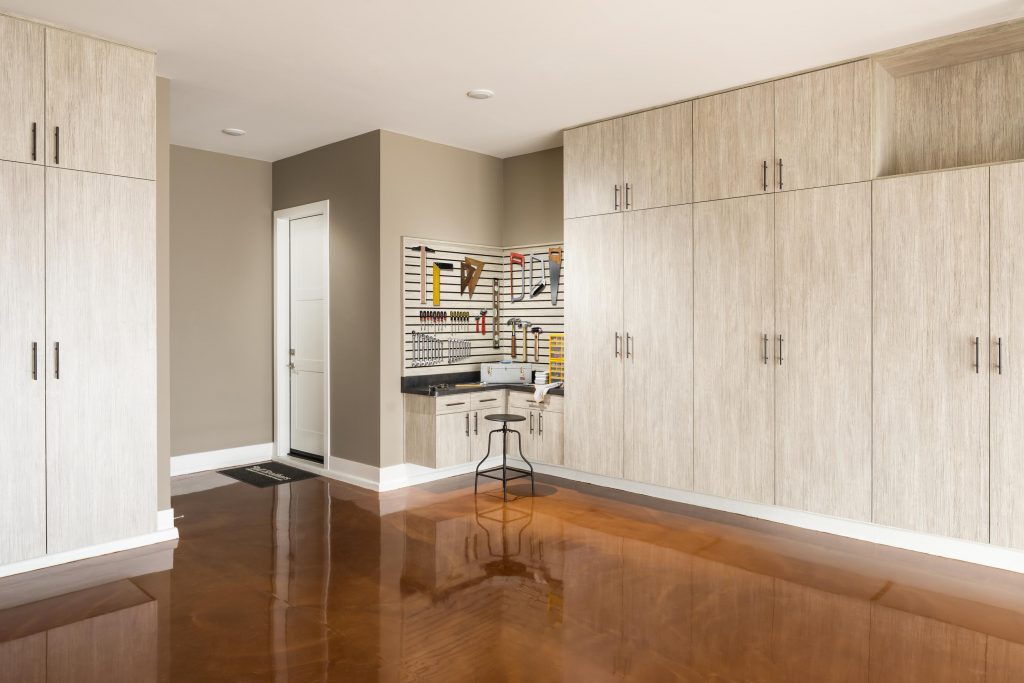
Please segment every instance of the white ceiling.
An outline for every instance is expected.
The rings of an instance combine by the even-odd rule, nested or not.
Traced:
[[[382,128],[501,157],[557,146],[564,127],[1023,15],[1023,0],[435,0],[0,0],[9,11],[158,50],[158,74],[172,79],[172,143],[272,161],[374,129]],[[498,94],[490,101],[471,100],[463,94],[472,88],[490,88]],[[248,136],[233,139],[219,133],[225,126],[247,129]]]

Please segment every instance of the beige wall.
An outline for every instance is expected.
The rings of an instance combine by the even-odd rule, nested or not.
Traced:
[[[330,201],[331,388],[331,455],[371,465],[378,465],[380,425],[378,406],[380,398],[378,371],[381,351],[379,332],[380,308],[378,304],[380,200],[380,134],[375,131],[281,160],[273,163],[273,209],[280,210],[324,200]]]
[[[271,164],[183,147],[170,146],[170,310],[170,446],[172,455],[209,451],[272,441],[272,315]]]
[[[563,232],[563,162],[562,147],[503,159],[503,212],[502,247],[562,241]]]
[[[170,166],[169,131],[169,79],[157,77],[156,156],[156,207],[157,211],[156,228],[157,342],[157,453],[158,509],[163,510],[170,507],[169,467],[170,463],[170,360],[169,337],[170,312],[169,287],[170,280],[169,247],[170,222],[169,216]]]
[[[380,322],[380,467],[403,463],[404,412],[401,391],[401,239],[402,235],[484,244],[502,244],[502,162],[497,158],[381,130],[380,137],[380,267],[379,290]]]

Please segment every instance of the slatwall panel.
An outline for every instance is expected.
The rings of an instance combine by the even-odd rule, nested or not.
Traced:
[[[410,376],[479,370],[479,363],[500,361],[511,353],[511,332],[506,323],[513,317],[525,318],[543,329],[539,347],[539,362],[534,363],[532,334],[527,336],[530,353],[529,361],[537,369],[546,369],[548,360],[549,334],[564,332],[564,317],[565,257],[564,253],[557,305],[552,306],[550,296],[550,279],[542,294],[534,298],[529,297],[530,277],[527,269],[527,295],[522,302],[511,303],[508,257],[511,252],[524,253],[529,268],[529,254],[537,254],[546,264],[548,248],[563,245],[554,243],[503,249],[491,246],[463,244],[411,237],[402,237],[404,350],[403,355],[403,376]],[[426,332],[444,340],[444,362],[432,365],[415,366],[413,355],[413,332]],[[441,331],[434,331],[429,324],[421,328],[419,315],[420,311],[469,311],[471,315],[468,331],[451,330],[450,324]],[[459,264],[466,256],[484,261],[484,271],[472,297],[460,293],[460,275]],[[493,348],[491,331],[495,321],[492,303],[492,283],[494,278],[501,279],[501,306],[500,351]],[[432,264],[434,260],[452,262],[453,270],[441,272],[441,291],[440,306],[432,305]],[[470,340],[471,356],[462,362],[449,363],[448,339]],[[420,304],[420,256],[418,250],[409,250],[422,244],[436,250],[427,254],[427,280],[426,303]],[[487,309],[487,336],[474,332],[472,317],[481,309]],[[517,332],[517,361],[524,362],[521,332]],[[516,293],[520,287],[519,267],[515,266]],[[534,273],[539,282],[540,270],[539,263]]]

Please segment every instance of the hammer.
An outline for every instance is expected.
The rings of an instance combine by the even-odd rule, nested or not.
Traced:
[[[521,321],[521,318],[510,318],[506,323],[511,329],[511,355],[514,360],[517,353],[516,332],[517,326]]]
[[[538,326],[535,326],[530,329],[534,336],[534,363],[539,362],[539,337],[542,332],[542,328]]]
[[[477,323],[476,327],[476,331],[482,335],[486,335],[486,321],[487,309],[480,309],[479,313],[476,317]]]
[[[435,250],[424,245],[407,247],[406,250],[418,251],[420,255],[421,295],[421,304],[425,304],[426,300],[426,253],[435,253]]]
[[[524,361],[528,361],[529,353],[527,335],[532,324],[530,321],[523,319],[519,319],[519,325],[523,332],[523,345]]]

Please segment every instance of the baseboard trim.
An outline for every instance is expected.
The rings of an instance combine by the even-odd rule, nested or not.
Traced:
[[[583,472],[563,467],[534,463],[536,472],[560,478],[692,505],[872,543],[1024,574],[1024,552],[1013,549],[834,517],[772,505],[741,501]],[[380,492],[395,490],[473,472],[476,462],[441,469],[435,469],[409,464],[379,468],[331,456],[329,469],[307,468],[324,476]],[[491,460],[500,465],[500,457]]]
[[[45,555],[40,557],[13,563],[0,567],[0,578],[60,565],[164,542],[177,540],[179,536],[177,528],[173,527],[142,535],[59,553]]]
[[[270,460],[273,456],[274,448],[274,443],[265,443],[211,451],[175,456],[170,459],[170,473],[171,477],[206,471],[239,466]]]

